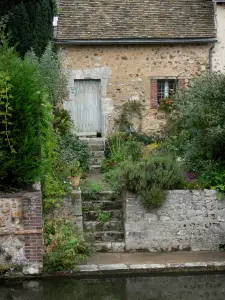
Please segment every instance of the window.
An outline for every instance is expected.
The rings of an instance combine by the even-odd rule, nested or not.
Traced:
[[[157,82],[157,101],[159,105],[160,99],[168,97],[176,90],[177,84],[177,80],[173,79],[158,79]]]
[[[150,77],[150,107],[154,109],[157,109],[159,105],[160,99],[163,98],[170,96],[177,88],[185,88],[187,85],[188,80],[187,78],[183,78],[171,77],[170,78],[166,77],[158,77],[160,78],[154,77]]]

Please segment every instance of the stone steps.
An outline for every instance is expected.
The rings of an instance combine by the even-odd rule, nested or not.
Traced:
[[[111,222],[112,220],[116,221],[117,220],[121,220],[123,216],[122,210],[112,210],[102,211],[99,213],[98,211],[87,211],[83,210],[83,221],[99,221],[99,217],[100,213],[102,214],[110,214],[110,218]]]
[[[96,251],[101,252],[124,252],[124,235],[123,212],[123,206],[121,201],[111,190],[105,190],[102,192],[96,193],[92,192],[86,193],[82,191],[82,203],[83,225],[85,239],[92,242]],[[91,164],[89,178],[95,182],[103,185],[103,188],[108,189],[108,185],[104,184],[100,172],[102,162],[104,159],[105,139],[99,138],[83,138],[83,140],[87,141],[91,152]]]
[[[82,138],[82,140],[86,141],[88,144],[91,151],[104,151],[105,147],[105,139],[101,138]]]
[[[124,232],[120,231],[85,231],[84,229],[84,239],[87,241],[92,243],[93,245],[104,242],[124,242]]]
[[[100,209],[101,210],[106,211],[111,210],[115,210],[122,209],[122,205],[121,201],[117,201],[103,200],[97,200],[95,201],[83,201],[82,206],[84,211],[95,211]]]
[[[98,242],[94,243],[94,250],[97,252],[104,252],[115,253],[124,252],[125,250],[125,243],[123,242]]]
[[[96,169],[94,170],[98,170],[100,171],[103,159],[101,158],[95,157],[91,157],[90,161],[91,165],[91,170]],[[95,166],[94,168],[92,167]]]
[[[124,240],[124,232],[118,231],[99,231],[94,233],[95,241],[96,242],[123,242]]]
[[[124,247],[124,238],[123,207],[122,202],[113,192],[109,191],[104,191],[97,193],[82,193],[82,201],[83,221],[84,235],[86,239],[92,242],[96,251],[101,252],[119,252],[123,251]]]
[[[100,191],[102,192],[94,193],[82,193],[82,200],[83,202],[90,201],[88,202],[109,201],[116,201],[117,197],[112,191]]]
[[[101,165],[91,165],[89,171],[90,174],[99,174],[101,170]]]
[[[97,158],[101,158],[104,159],[104,151],[103,150],[99,150],[93,151],[92,149],[91,153],[91,157]]]
[[[89,144],[89,147],[91,151],[98,151],[96,152],[100,151],[104,151],[104,147],[105,149],[104,144],[98,143],[100,144]]]
[[[83,223],[83,227],[85,231],[96,231],[94,232],[103,231],[123,231],[123,226],[124,226],[122,221],[115,220],[111,220],[107,222],[95,221],[84,221]]]
[[[99,172],[100,172],[101,165],[103,160],[104,160],[105,140],[106,139],[101,138],[81,138],[88,143],[90,151],[91,151],[91,165],[90,169],[92,173]]]
[[[91,151],[91,166],[96,165],[102,166],[101,165],[104,159],[104,151]]]

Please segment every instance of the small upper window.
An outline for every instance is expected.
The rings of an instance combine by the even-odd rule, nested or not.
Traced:
[[[176,89],[177,85],[177,80],[175,79],[158,79],[157,82],[157,100],[159,105],[160,99],[165,98],[171,96]]]

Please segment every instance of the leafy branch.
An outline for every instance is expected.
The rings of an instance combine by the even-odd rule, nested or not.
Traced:
[[[14,98],[10,94],[11,85],[10,82],[10,77],[5,74],[4,72],[0,72],[0,118],[1,116],[0,123],[3,125],[4,129],[1,133],[1,134],[5,135],[5,139],[11,151],[11,153],[16,153],[16,152],[11,142],[9,126],[13,124],[9,120],[11,116],[12,118],[12,109],[10,105],[10,99]]]

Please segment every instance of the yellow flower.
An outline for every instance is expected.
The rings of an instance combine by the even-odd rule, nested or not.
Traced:
[[[142,154],[143,152],[143,157],[146,157],[155,152],[160,145],[161,144],[154,142],[156,143],[153,143],[143,147],[143,151]]]

